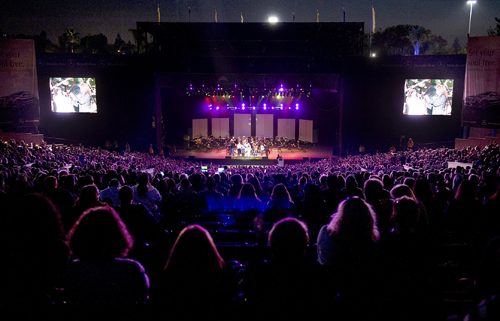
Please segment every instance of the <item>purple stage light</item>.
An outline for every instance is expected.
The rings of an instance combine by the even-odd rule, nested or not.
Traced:
[[[217,106],[216,109],[219,110],[219,106]]]
[[[300,109],[299,108],[299,104],[296,104],[296,110]]]

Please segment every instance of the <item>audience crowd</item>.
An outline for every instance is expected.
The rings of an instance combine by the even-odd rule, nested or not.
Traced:
[[[281,166],[218,166],[135,152],[121,152],[81,146],[45,145],[32,147],[20,142],[0,142],[0,225],[2,265],[0,303],[3,312],[15,313],[16,319],[49,317],[54,318],[90,319],[107,314],[123,319],[317,319],[327,317],[340,320],[364,320],[380,318],[394,320],[493,320],[499,318],[500,272],[500,147],[494,144],[484,148],[426,149],[332,158]]]

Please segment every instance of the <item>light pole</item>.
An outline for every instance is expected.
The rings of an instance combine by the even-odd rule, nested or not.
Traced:
[[[477,2],[474,0],[470,0],[466,2],[470,5],[470,13],[469,22],[468,33],[468,37],[470,36],[471,22],[473,7],[473,5]]]

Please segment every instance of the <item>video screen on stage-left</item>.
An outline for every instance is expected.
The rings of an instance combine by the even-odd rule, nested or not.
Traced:
[[[95,78],[76,78],[52,77],[50,80],[51,102],[51,111],[57,113],[97,113],[96,92],[96,82]]]

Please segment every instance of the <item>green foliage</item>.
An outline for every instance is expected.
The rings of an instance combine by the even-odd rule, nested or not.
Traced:
[[[372,52],[376,52],[379,55],[410,55],[433,54],[450,54],[454,53],[454,50],[448,46],[447,41],[439,35],[433,35],[430,30],[418,25],[399,25],[395,26],[389,27],[382,31],[380,30],[373,35],[372,48]]]
[[[108,43],[107,37],[101,33],[100,33],[96,35],[91,35],[89,34],[81,39],[80,43],[82,48],[83,52],[88,53],[106,53],[110,52],[110,49]]]
[[[79,50],[80,44],[80,40],[79,33],[77,33],[74,28],[69,28],[65,30],[65,31],[62,35],[58,36],[58,38],[59,48],[61,52],[69,52],[73,53],[78,50]]]
[[[500,36],[500,18],[495,17],[497,24],[495,28],[491,27],[487,30],[488,34],[488,36]]]

